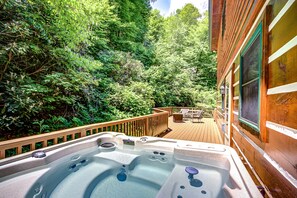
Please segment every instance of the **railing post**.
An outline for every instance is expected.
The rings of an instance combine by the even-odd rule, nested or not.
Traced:
[[[169,113],[166,120],[167,130],[169,127],[168,123],[169,117]]]
[[[149,128],[148,117],[146,117],[145,120],[145,135],[148,136],[149,134]]]
[[[85,129],[82,129],[80,133],[81,134],[81,137],[85,137],[86,136],[86,130]],[[74,139],[75,137],[73,137]],[[76,136],[74,135],[74,136]]]
[[[41,141],[42,145],[42,149],[43,148],[47,147],[47,142],[48,141],[45,140]]]
[[[22,154],[22,145],[21,145],[17,147],[17,154]]]
[[[34,151],[35,149],[35,142],[34,142],[30,144],[30,151]]]
[[[5,157],[5,149],[1,150],[0,151],[0,159],[4,159]]]

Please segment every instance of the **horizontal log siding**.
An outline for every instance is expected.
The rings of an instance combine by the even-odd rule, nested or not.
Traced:
[[[241,1],[233,0],[228,1],[226,7],[226,27],[224,31],[224,35],[222,38],[222,28],[221,26],[218,42],[217,58],[218,64],[218,70],[217,74],[218,82],[221,82],[223,77],[227,74],[226,69],[232,64],[232,60],[243,42],[251,27],[258,14],[257,14],[262,7],[265,1],[253,1],[245,0]]]
[[[280,57],[271,62],[269,68],[269,76],[270,76],[268,84],[268,88],[272,88],[296,82],[297,70],[297,64],[296,66],[297,60],[297,46],[296,46],[284,54]]]
[[[271,55],[279,49],[289,41],[297,35],[297,27],[296,29],[297,23],[297,6],[296,1],[282,17],[280,20],[274,27],[271,31],[270,36],[270,40],[271,49],[270,53]]]
[[[260,110],[261,118],[261,129],[260,133],[255,133],[239,121],[237,114],[233,113],[231,132],[232,136],[231,146],[235,148],[240,154],[239,149],[244,155],[263,183],[268,187],[269,191],[273,197],[295,197],[297,193],[297,189],[291,182],[296,182],[297,176],[297,142],[294,130],[290,136],[266,127],[266,121],[297,130],[297,92],[293,91],[286,93],[274,93],[267,96],[267,90],[273,88],[297,82],[297,46],[295,45],[270,63],[268,63],[268,58],[294,38],[296,38],[297,32],[297,2],[295,1],[287,11],[273,27],[270,32],[267,28],[288,1],[274,1],[274,4],[267,6],[265,12],[260,18],[263,23],[263,59],[261,81],[261,106]],[[238,20],[226,18],[226,31],[230,29],[228,34],[219,40],[218,49],[218,82],[223,82],[226,75],[229,71],[226,69],[232,64],[231,72],[233,73],[232,79],[233,83],[239,81],[239,73],[236,69],[239,64],[240,56],[239,50],[250,28],[265,1],[259,1],[251,7],[243,2],[237,4],[231,1],[226,5],[234,8],[229,8],[230,12],[236,13],[239,8],[234,5],[241,5],[245,7],[241,17]],[[233,86],[234,100],[232,100],[233,111],[239,112],[239,86]],[[217,116],[217,123],[221,124],[221,119]],[[237,23],[241,23],[240,27],[236,30]],[[246,12],[249,12],[245,20]],[[233,36],[230,36],[233,30],[234,28]],[[230,17],[235,14],[229,13]]]

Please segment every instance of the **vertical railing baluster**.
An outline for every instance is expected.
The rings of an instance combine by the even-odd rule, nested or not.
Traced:
[[[145,118],[145,135],[149,135],[149,127],[148,118]]]
[[[83,129],[80,131],[81,137],[85,137],[86,135],[86,130]]]
[[[133,136],[137,136],[137,134],[135,132],[135,121],[132,121],[133,135]]]
[[[17,147],[17,154],[21,154],[22,152],[22,146],[23,145]]]
[[[0,151],[0,159],[6,158],[5,157],[5,149],[1,150]]]
[[[35,146],[36,142],[32,142],[34,143],[30,143],[30,151],[34,151],[35,150]]]

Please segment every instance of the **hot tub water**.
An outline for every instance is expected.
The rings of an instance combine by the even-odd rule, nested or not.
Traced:
[[[118,198],[122,197],[137,198],[141,197],[148,198],[152,198],[156,196],[162,185],[166,181],[174,166],[173,162],[166,162],[166,163],[151,159],[151,155],[147,154],[138,155],[123,153],[120,151],[114,151],[111,153],[103,153],[95,155],[88,160],[88,164],[64,178],[56,187],[52,192],[48,192],[49,197],[107,197]],[[118,163],[113,160],[107,159],[107,154],[108,154],[109,158],[117,157],[117,160],[120,160],[120,155],[124,155],[127,164]],[[121,181],[120,181],[118,177],[119,174],[124,174],[127,178]],[[53,180],[54,183],[55,179],[56,178],[47,178]]]

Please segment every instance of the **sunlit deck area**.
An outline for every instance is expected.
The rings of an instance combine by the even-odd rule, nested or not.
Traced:
[[[184,140],[203,142],[222,144],[222,140],[220,136],[219,131],[215,122],[213,118],[204,118],[203,117],[202,122],[198,123],[197,122],[193,123],[189,120],[181,123],[173,122],[173,118],[169,116],[168,124],[169,128],[173,130],[167,134],[162,137],[166,138]]]

